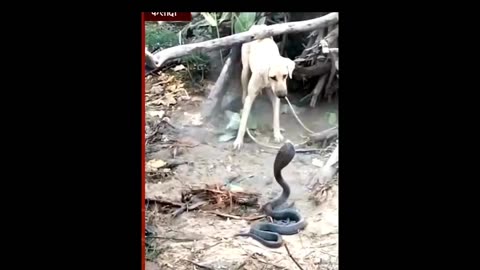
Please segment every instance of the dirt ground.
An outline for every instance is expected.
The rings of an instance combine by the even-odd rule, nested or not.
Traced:
[[[237,177],[233,184],[248,192],[260,192],[260,205],[280,194],[281,189],[273,177],[273,161],[277,151],[263,148],[246,138],[242,150],[235,153],[232,149],[233,140],[222,143],[217,140],[227,121],[220,116],[214,123],[202,124],[195,116],[199,115],[204,96],[191,94],[188,100],[177,100],[171,113],[165,113],[176,130],[170,134],[163,135],[175,140],[188,141],[189,146],[168,147],[167,143],[157,142],[146,146],[147,156],[145,161],[157,160],[168,161],[173,159],[173,151],[175,151],[175,160],[189,162],[174,168],[155,180],[146,178],[146,198],[155,198],[180,203],[182,191],[192,186],[201,186],[207,184],[227,184],[228,180]],[[186,212],[174,218],[155,207],[147,206],[146,224],[155,231],[157,238],[146,240],[148,244],[146,269],[292,269],[299,269],[287,253],[285,248],[269,249],[250,238],[231,236],[249,229],[250,223],[244,220],[228,219],[198,209]],[[338,269],[338,199],[336,182],[329,190],[322,203],[316,203],[309,198],[311,191],[308,187],[309,182],[319,167],[312,164],[317,159],[325,161],[330,153],[331,145],[323,151],[311,154],[297,153],[293,161],[283,171],[284,177],[291,187],[290,202],[294,202],[308,223],[306,229],[297,235],[284,237],[292,256],[305,269]],[[315,131],[321,131],[330,127],[323,115],[327,112],[337,112],[337,103],[320,103],[315,109],[301,108],[297,113],[307,127]],[[284,136],[295,143],[303,141],[304,131],[290,113],[283,113],[280,120]],[[271,105],[266,97],[261,97],[255,101],[252,113],[260,125],[271,126],[272,118]],[[151,111],[161,111],[160,107],[151,104],[147,106],[147,122],[153,119]],[[259,140],[266,142],[273,136],[271,132],[255,133]],[[249,209],[254,215],[257,209]]]

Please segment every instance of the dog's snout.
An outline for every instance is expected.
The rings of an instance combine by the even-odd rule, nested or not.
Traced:
[[[285,98],[287,96],[287,92],[286,90],[282,90],[280,91],[276,91],[276,96],[279,98]]]

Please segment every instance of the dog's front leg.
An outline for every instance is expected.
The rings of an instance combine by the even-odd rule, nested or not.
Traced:
[[[272,104],[273,114],[273,125],[274,141],[278,143],[284,140],[284,138],[280,130],[280,125],[279,121],[280,115],[280,99],[275,95],[271,89],[268,89],[267,92]]]
[[[236,140],[234,142],[233,146],[235,150],[239,150],[242,147],[245,134],[247,126],[249,114],[250,114],[251,108],[255,99],[258,94],[258,90],[253,89],[252,86],[255,84],[249,83],[249,87],[248,94],[245,99],[239,127]]]

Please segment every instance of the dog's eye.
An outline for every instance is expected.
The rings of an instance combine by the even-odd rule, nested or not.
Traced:
[[[283,75],[283,79],[286,79],[287,75]]]
[[[271,76],[273,77],[270,77],[270,79],[276,81],[276,77],[275,76]]]

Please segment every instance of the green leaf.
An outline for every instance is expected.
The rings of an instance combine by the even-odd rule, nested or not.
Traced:
[[[262,25],[265,24],[266,20],[266,17],[264,16],[262,17],[258,20],[256,24],[258,25]]]
[[[217,22],[211,14],[207,12],[201,12],[201,14],[209,24],[210,26],[215,27],[217,26]]]
[[[236,135],[236,131],[230,131],[223,134],[224,135],[219,136],[218,141],[221,142],[227,142],[235,138],[237,134]]]
[[[230,19],[231,15],[231,13],[229,12],[223,12],[218,22],[218,26],[219,25],[226,20]]]
[[[255,21],[256,13],[254,12],[242,12],[238,16],[234,26],[235,33],[239,33],[244,32],[249,30],[252,25],[254,25]]]

